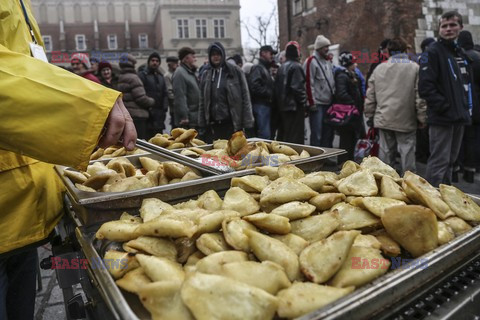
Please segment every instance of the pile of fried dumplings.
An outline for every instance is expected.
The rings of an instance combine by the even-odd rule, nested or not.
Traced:
[[[346,162],[339,173],[319,171],[306,174],[294,165],[284,164],[279,167],[256,167],[256,174],[232,178],[230,187],[222,198],[215,190],[209,190],[195,199],[171,205],[156,198],[144,199],[138,217],[124,212],[120,220],[106,222],[97,230],[96,239],[121,242],[121,250],[108,250],[103,260],[120,289],[136,294],[153,319],[253,319],[296,318],[323,307],[367,284],[389,271],[389,258],[400,256],[417,258],[468,231],[480,222],[480,207],[469,197],[453,186],[443,185],[438,189],[416,174],[408,172],[402,177],[392,168],[375,157],[367,157],[360,165],[350,161]],[[387,261],[387,267],[354,268],[353,260]],[[111,262],[120,260],[126,263],[119,265]]]

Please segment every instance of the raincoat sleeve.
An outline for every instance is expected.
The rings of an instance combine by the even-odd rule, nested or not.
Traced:
[[[85,167],[94,148],[97,144],[102,130],[109,113],[120,93],[88,80],[55,66],[23,54],[11,51],[0,44],[0,148],[33,158],[45,162],[77,167]]]

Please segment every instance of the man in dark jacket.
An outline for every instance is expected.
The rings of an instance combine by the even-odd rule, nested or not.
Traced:
[[[439,41],[430,45],[427,51],[426,59],[422,59],[420,66],[419,83],[419,96],[427,101],[427,121],[429,125],[430,149],[431,154],[428,160],[426,178],[432,185],[437,186],[441,183],[450,184],[451,182],[453,165],[458,156],[465,126],[471,123],[470,114],[473,106],[472,97],[472,81],[473,75],[469,60],[462,49],[458,47],[457,42],[458,35],[463,28],[462,16],[456,12],[447,12],[441,16],[439,26]]]
[[[278,140],[294,143],[304,144],[304,126],[306,99],[305,76],[302,65],[300,63],[300,45],[295,41],[289,41],[286,46],[286,62],[281,65],[278,71],[275,82],[275,95],[277,98],[281,121],[278,136]]]
[[[222,139],[229,139],[234,132],[253,127],[254,122],[247,82],[244,74],[241,69],[236,66],[226,62],[225,57],[225,50],[222,44],[218,42],[214,42],[208,47],[209,66],[202,75],[200,86],[201,97],[199,111],[199,126],[207,128],[207,142],[212,135],[213,140]]]
[[[472,35],[469,31],[464,30],[460,32],[458,39],[458,45],[465,50],[466,55],[470,58],[474,77],[472,89],[473,94],[472,125],[466,126],[464,136],[462,150],[459,159],[462,158],[464,172],[463,176],[464,180],[470,183],[474,183],[475,168],[480,166],[480,53],[474,50]]]
[[[270,127],[271,109],[273,97],[274,83],[269,70],[273,60],[273,56],[277,52],[269,45],[265,45],[260,48],[260,55],[258,64],[254,65],[251,70],[249,76],[249,88],[252,101],[252,106],[256,124],[256,133],[259,138],[270,139]]]
[[[161,59],[158,53],[154,52],[148,57],[147,66],[144,71],[139,72],[139,76],[143,83],[147,95],[155,100],[155,104],[149,109],[149,117],[147,123],[147,136],[152,137],[157,133],[162,133],[165,128],[165,123],[166,113],[168,110],[168,94],[165,80],[159,69]]]
[[[174,95],[174,116],[175,126],[187,128],[194,128],[198,127],[198,113],[200,98],[200,92],[197,79],[195,74],[196,70],[196,62],[195,51],[188,47],[184,47],[179,50],[178,54],[180,62],[180,66],[176,70],[173,76],[172,84]]]

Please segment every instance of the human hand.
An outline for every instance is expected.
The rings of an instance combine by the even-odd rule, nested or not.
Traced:
[[[128,111],[125,107],[121,98],[118,98],[115,103],[105,123],[105,132],[101,137],[98,144],[100,147],[105,148],[118,143],[116,142],[122,142],[123,146],[129,151],[132,151],[135,147],[137,137],[137,133],[132,119]]]

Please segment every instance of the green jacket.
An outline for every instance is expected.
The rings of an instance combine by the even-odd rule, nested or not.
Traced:
[[[189,120],[189,127],[193,127],[198,126],[198,114],[200,99],[200,92],[196,76],[193,70],[189,69],[186,65],[182,64],[175,70],[172,83],[174,94],[174,115],[175,125],[179,125],[180,121],[187,119]]]

